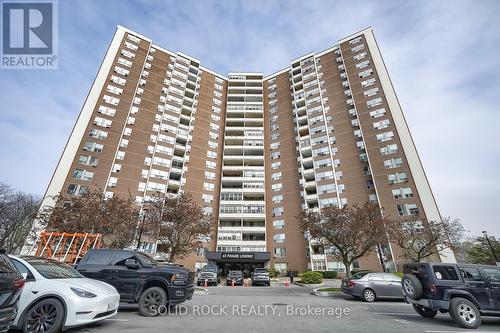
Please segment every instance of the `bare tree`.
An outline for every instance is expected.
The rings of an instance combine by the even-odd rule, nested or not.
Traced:
[[[446,218],[441,221],[428,221],[418,216],[407,220],[399,221],[395,221],[388,225],[387,232],[391,241],[399,246],[402,250],[402,257],[413,262],[420,262],[437,254],[448,247],[452,250],[458,250],[464,236],[465,231],[459,219]]]
[[[58,231],[72,233],[98,233],[102,234],[104,246],[112,248],[124,248],[130,246],[134,241],[138,220],[137,207],[130,195],[126,198],[117,195],[110,198],[106,198],[101,190],[91,190],[79,196],[73,196],[69,197],[59,196],[55,198],[56,202],[55,207],[47,207],[40,212],[39,218],[45,221],[48,231]]]
[[[204,213],[203,207],[196,202],[191,194],[184,192],[176,196],[172,196],[161,194],[157,194],[148,202],[143,205],[143,214],[145,214],[145,226],[143,226],[147,236],[156,238],[158,245],[157,251],[165,253],[169,262],[173,262],[177,258],[181,258],[185,257],[194,251],[202,244],[204,238],[210,234],[212,223],[211,216]]]
[[[381,214],[379,206],[368,202],[361,206],[357,205],[348,205],[341,208],[334,206],[328,206],[321,209],[321,213],[310,211],[305,212],[301,215],[300,224],[302,229],[309,232],[312,238],[317,240],[324,245],[333,246],[336,250],[346,268],[347,276],[350,277],[350,267],[354,261],[376,250],[378,244],[382,243],[387,241],[385,234],[384,219]]]
[[[19,251],[29,233],[39,205],[40,199],[35,195],[19,191],[15,191],[4,183],[0,183],[0,247],[11,253],[15,253]]]

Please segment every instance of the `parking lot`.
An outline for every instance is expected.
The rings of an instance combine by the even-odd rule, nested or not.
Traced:
[[[379,301],[368,303],[355,300],[348,296],[341,294],[325,297],[316,296],[311,294],[312,289],[294,285],[287,287],[282,283],[272,283],[271,287],[234,287],[216,286],[208,288],[208,293],[197,291],[191,300],[176,309],[172,309],[165,315],[153,318],[146,318],[138,315],[136,306],[124,305],[116,316],[94,325],[70,330],[71,333],[84,332],[153,332],[166,329],[177,332],[223,332],[227,331],[254,332],[289,331],[294,332],[406,332],[444,333],[449,332],[471,332],[453,324],[448,314],[440,314],[434,319],[425,319],[416,314],[410,305],[397,301]],[[483,318],[483,324],[476,332],[500,332],[500,318]]]

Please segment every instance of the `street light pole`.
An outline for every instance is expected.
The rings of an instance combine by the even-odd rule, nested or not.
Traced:
[[[498,258],[496,254],[490,241],[486,231],[482,231],[482,232],[484,235],[492,252],[494,257],[497,263],[498,262],[499,262]]]

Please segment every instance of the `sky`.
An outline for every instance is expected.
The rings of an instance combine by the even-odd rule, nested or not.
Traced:
[[[369,26],[373,29],[442,215],[460,218],[466,228],[474,235],[486,229],[491,235],[500,236],[500,219],[494,208],[500,206],[500,57],[500,1],[473,0],[407,1],[276,1],[269,0],[239,1],[228,0],[210,1],[92,1],[59,0],[59,68],[55,70],[0,70],[0,180],[17,189],[43,195],[109,44],[118,25],[122,25],[151,38],[155,44],[173,51],[181,51],[201,60],[202,65],[223,74],[233,71],[255,71],[270,74],[288,66],[291,60],[307,53],[321,51],[335,44],[340,39]]]

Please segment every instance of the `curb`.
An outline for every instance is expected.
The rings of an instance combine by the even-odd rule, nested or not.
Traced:
[[[340,295],[342,293],[341,291],[335,292],[328,292],[320,291],[318,290],[322,288],[316,288],[310,293],[316,295],[316,296],[327,297]]]
[[[318,288],[323,286],[323,283],[319,284],[306,284],[299,282],[293,282],[293,284],[303,287],[313,287]]]

